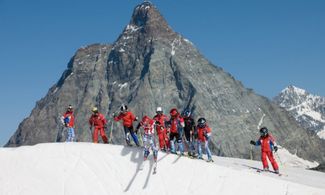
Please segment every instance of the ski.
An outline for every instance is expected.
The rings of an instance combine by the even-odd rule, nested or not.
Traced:
[[[276,171],[267,170],[257,169],[256,172],[260,173],[264,173],[262,172],[267,173],[271,173],[275,174],[279,176],[286,176],[287,178],[288,175],[280,173],[274,172]]]

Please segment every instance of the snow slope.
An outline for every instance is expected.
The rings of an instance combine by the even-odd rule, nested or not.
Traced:
[[[279,163],[284,175],[280,177],[272,173],[257,173],[255,169],[261,167],[261,162],[230,158],[214,157],[215,163],[210,163],[200,160],[195,160],[170,154],[159,153],[158,171],[156,175],[152,173],[152,161],[146,161],[143,171],[138,169],[142,161],[142,150],[138,148],[133,148],[114,145],[83,143],[54,143],[50,144],[41,144],[33,146],[27,146],[16,148],[0,148],[0,195],[42,195],[46,194],[61,195],[120,194],[202,194],[206,195],[211,194],[225,195],[234,194],[268,194],[277,195],[281,194],[304,195],[308,194],[319,195],[325,194],[325,174],[293,167],[283,166]]]

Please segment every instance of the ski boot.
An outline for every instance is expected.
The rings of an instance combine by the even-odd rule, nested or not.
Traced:
[[[211,159],[213,158],[210,158],[206,161],[209,162],[215,162]]]

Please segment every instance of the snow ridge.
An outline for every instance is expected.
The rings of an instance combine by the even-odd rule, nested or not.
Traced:
[[[23,195],[76,195],[82,195],[95,194],[99,195],[116,194],[181,194],[192,195],[199,194],[212,195],[247,194],[254,195],[267,193],[271,187],[273,194],[303,195],[308,194],[320,195],[325,194],[325,173],[306,170],[299,167],[289,167],[289,164],[280,166],[281,172],[288,176],[281,176],[271,173],[257,173],[256,169],[261,169],[261,162],[231,158],[213,157],[215,163],[210,163],[200,160],[195,160],[170,154],[159,153],[158,162],[158,172],[153,175],[153,168],[152,153],[144,164],[143,169],[139,170],[143,156],[141,148],[126,147],[115,145],[84,143],[53,143],[51,144],[40,144],[33,146],[27,146],[15,148],[0,148],[0,194]],[[285,163],[291,160],[281,157]]]

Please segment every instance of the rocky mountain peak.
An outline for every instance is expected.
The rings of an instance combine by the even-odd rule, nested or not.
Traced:
[[[274,98],[274,102],[280,106],[286,109],[296,120],[300,125],[302,127],[312,132],[316,132],[321,138],[325,138],[325,98],[320,96],[314,95],[301,88],[290,85],[281,91],[279,95]]]
[[[293,85],[289,85],[289,86],[282,90],[281,93],[284,94],[291,94],[302,95],[306,95],[307,93],[307,91],[298,87],[297,87]]]
[[[146,33],[153,37],[161,36],[166,35],[173,33],[173,31],[159,11],[151,2],[147,1],[146,1],[135,7],[130,22],[125,29],[125,31],[130,31],[132,32],[140,30],[140,32]]]

